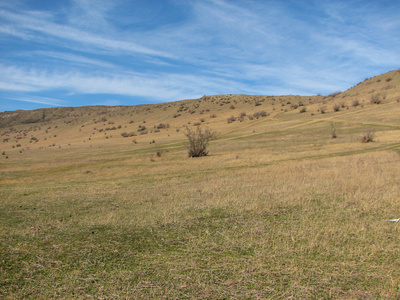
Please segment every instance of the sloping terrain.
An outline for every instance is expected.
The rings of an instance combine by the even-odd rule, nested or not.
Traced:
[[[387,220],[400,217],[400,69],[365,80],[346,91],[326,96],[273,96],[219,95],[161,104],[124,107],[53,108],[30,111],[7,112],[0,114],[0,258],[0,297],[7,299],[24,298],[47,299],[53,298],[208,299],[305,299],[326,298],[359,299],[396,298],[400,291],[399,226]],[[209,146],[210,156],[188,159],[184,131],[197,127],[214,129],[218,134]]]

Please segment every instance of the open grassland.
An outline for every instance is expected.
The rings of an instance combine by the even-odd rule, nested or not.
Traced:
[[[208,101],[198,104],[209,108],[202,126],[215,129],[219,135],[210,145],[210,157],[188,158],[184,146],[184,125],[192,126],[201,115],[198,111],[175,117],[171,114],[183,103],[168,104],[136,115],[134,111],[110,118],[122,127],[104,132],[97,129],[115,125],[97,121],[101,117],[82,115],[79,120],[63,122],[69,118],[36,124],[36,132],[30,123],[3,129],[3,139],[0,175],[0,297],[4,299],[48,299],[52,298],[97,299],[354,299],[398,298],[400,291],[400,226],[387,220],[400,217],[400,109],[397,74],[374,79],[375,85],[366,83],[331,99],[324,97],[307,98],[307,111],[301,114],[298,108],[285,109],[287,102],[300,101],[293,95],[278,105],[269,99],[256,106],[236,98],[224,106]],[[250,115],[263,109],[267,112],[267,116],[228,123],[226,119],[245,110]],[[389,84],[393,86],[380,104],[361,101]],[[125,138],[118,133],[133,128],[137,131],[139,123],[154,131]],[[361,144],[362,134],[372,128],[375,133],[374,142]],[[155,133],[153,124],[171,124]],[[331,108],[338,102],[341,109],[336,112]],[[361,100],[359,105],[351,105],[357,96]],[[185,102],[185,107],[196,105],[195,101]],[[21,138],[14,140],[13,134],[20,134]],[[332,138],[332,127],[338,137]],[[327,107],[325,114],[320,111],[323,106]],[[32,134],[38,139],[29,142]]]

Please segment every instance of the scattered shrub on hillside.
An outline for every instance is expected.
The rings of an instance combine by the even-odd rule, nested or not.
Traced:
[[[216,133],[212,130],[207,128],[203,130],[201,127],[198,127],[194,130],[186,128],[185,136],[187,137],[188,141],[186,145],[188,152],[189,157],[200,157],[208,155],[207,147],[210,140],[216,137]]]
[[[382,100],[386,97],[383,94],[379,93],[372,95],[371,98],[370,102],[374,104],[378,104],[382,103]]]
[[[333,107],[334,112],[336,112],[340,111],[340,105],[339,104],[335,104]]]
[[[332,139],[333,139],[337,138],[336,129],[337,128],[335,128],[333,123],[331,123],[331,135]]]
[[[211,113],[210,118],[216,118],[217,117],[216,114],[212,114]]]
[[[306,112],[307,109],[304,105],[300,110],[299,112],[302,113]]]
[[[323,114],[325,113],[326,109],[326,107],[321,107],[320,109],[320,113]]]
[[[163,150],[157,150],[156,153],[157,157],[161,157],[163,153]]]
[[[144,126],[140,125],[139,126],[139,127],[137,131],[140,132],[144,132],[146,130],[146,126],[142,125]]]
[[[264,111],[260,111],[253,114],[253,117],[257,119],[261,117],[265,117],[268,116],[268,113],[263,110]]]
[[[236,121],[236,117],[232,116],[227,119],[228,124],[232,123],[232,122]]]
[[[124,137],[129,137],[136,136],[138,135],[134,132],[129,133],[125,132],[121,133],[121,136]]]
[[[235,109],[235,107],[236,106],[232,105],[231,104],[230,109]]]
[[[341,94],[341,91],[338,91],[334,92],[328,95],[327,97],[329,97],[333,98]]]
[[[354,107],[360,106],[359,105],[359,100],[353,100],[352,105]]]
[[[292,104],[291,107],[293,109],[297,109],[298,108],[298,104]]]
[[[169,128],[169,124],[160,123],[159,125],[155,126],[154,127],[158,129],[165,129]]]
[[[370,130],[365,131],[362,136],[361,142],[363,143],[374,142],[375,131],[372,129],[368,129]]]

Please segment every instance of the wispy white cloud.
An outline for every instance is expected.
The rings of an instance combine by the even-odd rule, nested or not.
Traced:
[[[0,17],[14,24],[15,30],[9,30],[3,29],[6,33],[18,36],[37,38],[39,41],[43,39],[47,40],[51,37],[66,41],[67,41],[67,44],[63,44],[64,47],[76,49],[81,48],[76,43],[86,46],[85,51],[94,52],[89,49],[100,51],[112,51],[133,53],[137,53],[145,55],[173,58],[174,56],[165,52],[152,49],[131,41],[119,40],[82,30],[66,25],[61,25],[48,19],[47,17],[40,16],[41,14],[36,12],[31,12],[18,14],[10,12],[4,10],[0,10]],[[32,32],[40,33],[41,37],[38,37]],[[19,32],[20,29],[22,33]]]
[[[301,94],[330,93],[337,90],[344,90],[368,76],[400,66],[400,41],[397,37],[400,31],[399,6],[386,4],[387,8],[377,2],[351,1],[239,1],[215,0],[193,1],[169,1],[157,3],[150,1],[101,1],[95,4],[87,0],[71,0],[49,9],[32,8],[30,2],[22,0],[15,3],[0,3],[0,40],[6,45],[18,41],[15,47],[0,51],[0,81],[0,91],[46,93],[60,90],[74,95],[105,94],[116,95],[109,98],[117,101],[118,96],[145,97],[160,101],[166,101],[197,97],[206,94],[233,93],[266,94]]]
[[[10,100],[19,101],[25,102],[42,104],[54,106],[60,106],[65,102],[62,100],[53,98],[36,96],[28,95],[30,96],[12,97],[7,97],[6,99]]]
[[[148,97],[158,100],[168,99],[173,100],[182,99],[193,96],[201,96],[208,93],[217,93],[224,90],[228,91],[241,86],[244,91],[246,86],[233,80],[230,81],[222,78],[211,78],[206,76],[196,75],[185,75],[169,73],[151,74],[147,74],[132,72],[126,72],[119,74],[108,74],[104,73],[94,74],[90,74],[78,72],[61,73],[53,72],[46,72],[35,70],[29,70],[1,65],[3,72],[0,76],[0,89],[7,91],[24,91],[35,92],[59,89],[76,93],[85,94],[108,94],[130,96],[141,96]]]
[[[22,53],[22,55],[35,57],[40,56],[51,58],[58,60],[64,61],[72,64],[89,66],[96,67],[108,68],[117,69],[120,67],[104,60],[95,59],[86,57],[85,56],[68,53],[63,52],[47,51],[32,51],[34,52]]]

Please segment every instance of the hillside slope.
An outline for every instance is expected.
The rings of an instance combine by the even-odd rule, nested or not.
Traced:
[[[368,79],[347,91],[324,97],[221,95],[170,103],[129,107],[100,107],[60,108],[2,114],[0,175],[0,299],[84,299],[88,298],[171,299],[397,299],[400,287],[400,262],[398,258],[400,227],[389,219],[400,218],[400,123],[400,74],[398,70]],[[187,158],[184,131],[198,126],[217,130],[217,138],[209,143],[209,157]]]
[[[26,153],[35,149],[83,147],[113,147],[117,144],[138,143],[169,143],[183,139],[182,128],[193,126],[205,126],[216,129],[222,135],[229,134],[234,131],[236,135],[247,134],[264,126],[269,127],[284,126],[307,120],[311,122],[328,121],[353,122],[357,119],[364,123],[376,123],[380,125],[397,126],[396,110],[400,103],[400,70],[395,70],[366,80],[344,92],[325,96],[269,96],[227,95],[205,96],[198,99],[151,105],[123,106],[60,107],[25,111],[5,112],[0,114],[0,148],[8,153]]]

